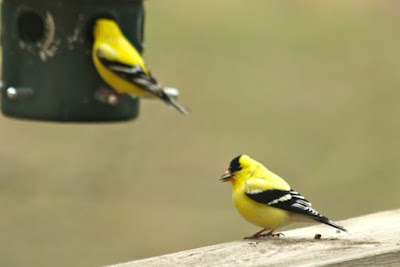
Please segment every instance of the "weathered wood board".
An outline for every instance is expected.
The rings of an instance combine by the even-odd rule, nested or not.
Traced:
[[[285,237],[259,240],[242,240],[194,249],[115,265],[112,267],[151,266],[400,266],[400,209],[344,220],[340,222],[350,233],[339,233],[333,228],[322,225],[318,225],[284,232]],[[314,239],[315,234],[322,234],[321,239]]]

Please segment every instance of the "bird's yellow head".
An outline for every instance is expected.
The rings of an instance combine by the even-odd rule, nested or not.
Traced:
[[[262,165],[258,162],[246,155],[242,155],[235,157],[231,162],[227,171],[222,175],[220,179],[222,182],[226,182],[230,181],[234,184],[237,182],[245,181],[247,179]]]
[[[100,18],[96,20],[94,27],[93,33],[95,40],[102,39],[113,38],[121,36],[121,31],[118,25],[114,20],[107,18]]]

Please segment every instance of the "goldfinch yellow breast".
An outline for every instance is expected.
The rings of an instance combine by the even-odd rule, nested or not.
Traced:
[[[305,199],[302,195],[290,188],[287,182],[277,175],[267,169],[260,163],[252,159],[246,155],[240,155],[232,160],[227,171],[219,178],[223,182],[231,182],[233,189],[232,196],[233,202],[240,215],[252,224],[262,227],[262,230],[247,238],[258,238],[266,236],[278,236],[281,234],[274,234],[275,230],[293,222],[300,221],[312,220],[329,225],[342,231],[347,231],[346,229],[322,215],[312,207],[311,203]],[[263,234],[266,230],[269,233]]]

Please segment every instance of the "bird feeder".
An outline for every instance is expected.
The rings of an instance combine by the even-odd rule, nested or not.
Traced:
[[[143,35],[144,9],[142,0],[2,0],[2,73],[1,106],[3,114],[13,117],[38,120],[87,122],[114,121],[130,120],[136,117],[138,113],[138,100],[126,95],[117,98],[96,71],[91,58],[91,52],[93,41],[92,31],[95,19],[101,17],[111,17],[117,21],[125,35],[136,47],[141,52],[143,48]]]

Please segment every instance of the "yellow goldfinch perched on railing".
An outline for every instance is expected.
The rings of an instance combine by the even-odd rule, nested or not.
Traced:
[[[129,42],[123,34],[115,21],[107,18],[101,18],[96,20],[94,28],[94,43],[92,51],[92,55],[95,67],[102,78],[114,89],[121,94],[129,94],[135,97],[148,96],[154,96],[164,101],[167,105],[172,106],[182,113],[187,114],[187,110],[177,102],[175,98],[167,94],[165,90],[158,83],[148,70],[141,56],[134,46]]]
[[[321,214],[311,207],[311,203],[297,192],[291,189],[289,185],[281,178],[267,169],[263,165],[246,155],[241,155],[232,160],[228,169],[219,179],[223,182],[231,181],[233,188],[233,192],[232,196],[234,204],[240,215],[250,222],[264,229],[245,239],[256,239],[262,237],[278,236],[282,233],[274,234],[274,230],[281,227],[296,221],[307,221],[314,220],[331,226],[346,232],[347,230]]]

